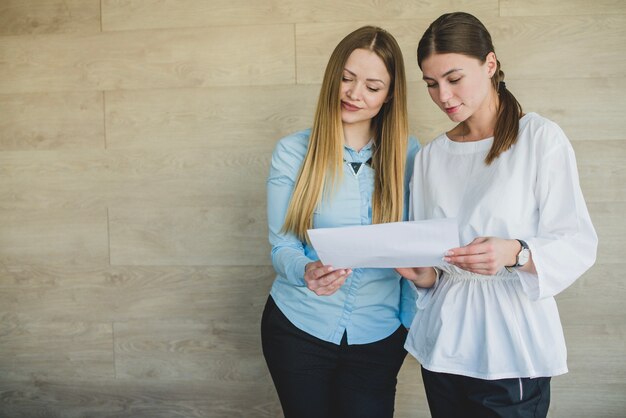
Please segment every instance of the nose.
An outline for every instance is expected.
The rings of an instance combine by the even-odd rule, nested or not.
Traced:
[[[359,100],[361,96],[361,88],[360,84],[356,83],[348,89],[346,93],[347,97],[351,100]]]
[[[440,83],[438,87],[439,87],[439,100],[443,103],[447,102],[452,96],[452,93],[449,87],[442,83]]]

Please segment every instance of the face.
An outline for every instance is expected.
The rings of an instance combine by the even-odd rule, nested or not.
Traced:
[[[344,125],[370,124],[388,98],[391,78],[381,58],[372,51],[361,49],[357,49],[352,52],[347,61],[344,68],[340,91],[341,107],[341,115]]]
[[[497,67],[497,61],[494,54],[490,53],[484,63],[477,59],[461,54],[447,53],[445,54],[434,54],[423,60],[422,65],[423,78],[426,83],[431,98],[452,121],[461,122],[480,112],[487,111],[495,105],[495,91],[490,80]]]

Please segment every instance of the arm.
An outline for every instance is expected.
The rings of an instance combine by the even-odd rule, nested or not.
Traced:
[[[272,263],[277,273],[296,286],[305,286],[304,275],[306,264],[315,261],[305,256],[304,245],[294,234],[281,232],[283,224],[300,166],[306,151],[306,142],[304,138],[290,137],[280,141],[273,152],[269,176],[267,182],[267,210],[269,234],[269,240],[272,247],[271,253]]]
[[[277,273],[296,286],[306,286],[318,295],[329,295],[334,293],[345,281],[352,271],[343,269],[336,270],[330,266],[325,266],[319,261],[313,260],[305,255],[305,243],[301,241],[292,233],[285,233],[282,229],[287,210],[303,158],[306,151],[306,142],[303,137],[291,137],[280,142],[273,153],[269,177],[267,181],[267,193],[269,240],[272,247],[272,263]]]
[[[537,234],[533,237],[514,237],[523,239],[528,243],[531,255],[529,262],[521,268],[515,270],[521,280],[524,290],[531,300],[554,296],[566,288],[585,272],[595,261],[597,246],[597,236],[592,225],[580,188],[574,153],[564,133],[555,125],[549,125],[542,134],[553,143],[548,150],[539,155],[540,160],[534,192],[538,207],[538,217]],[[446,254],[445,260],[463,269],[481,274],[492,275],[503,267],[513,265],[520,246],[516,240],[491,237],[479,237],[464,247],[452,249]]]

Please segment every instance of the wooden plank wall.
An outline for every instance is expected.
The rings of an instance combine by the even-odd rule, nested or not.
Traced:
[[[429,22],[445,11],[467,10],[482,18],[492,32],[508,85],[528,110],[536,111],[560,123],[574,143],[583,187],[601,241],[597,266],[558,298],[569,348],[570,374],[554,379],[551,418],[621,417],[626,415],[625,310],[626,188],[626,3],[622,0],[441,0],[337,1],[325,0],[0,0],[0,417],[280,417],[280,409],[259,348],[259,317],[273,278],[265,219],[265,183],[271,150],[278,138],[310,124],[325,63],[333,46],[348,32],[364,24],[377,24],[397,35],[408,67],[411,131],[424,143],[451,124],[429,100],[414,59],[417,41]],[[408,357],[401,372],[397,401],[397,417],[428,417],[418,364]]]

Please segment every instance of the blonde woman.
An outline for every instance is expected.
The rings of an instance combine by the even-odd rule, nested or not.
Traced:
[[[405,74],[402,54],[394,38],[383,29],[367,26],[350,33],[335,47],[326,69],[312,129],[298,132],[280,140],[273,154],[268,183],[268,218],[273,264],[277,273],[262,319],[263,351],[286,418],[327,417],[393,417],[396,377],[406,355],[403,345],[414,311],[414,292],[394,269],[337,269],[321,263],[307,240],[307,229],[400,221],[405,219],[408,199],[408,173],[412,173],[412,162],[419,146],[416,140],[408,137]]]
[[[458,12],[442,15],[431,24],[418,44],[418,63],[432,100],[457,126],[440,135],[420,151],[416,158],[412,189],[412,218],[417,220],[449,217],[458,219],[462,247],[448,250],[439,278],[433,268],[398,269],[402,274],[420,286],[417,311],[406,346],[422,365],[422,375],[431,413],[434,418],[463,417],[546,417],[549,409],[551,377],[567,372],[565,341],[554,296],[569,286],[593,264],[596,258],[597,238],[580,188],[574,153],[570,142],[557,124],[535,113],[523,113],[521,106],[507,86],[488,31],[478,19],[467,13]]]

